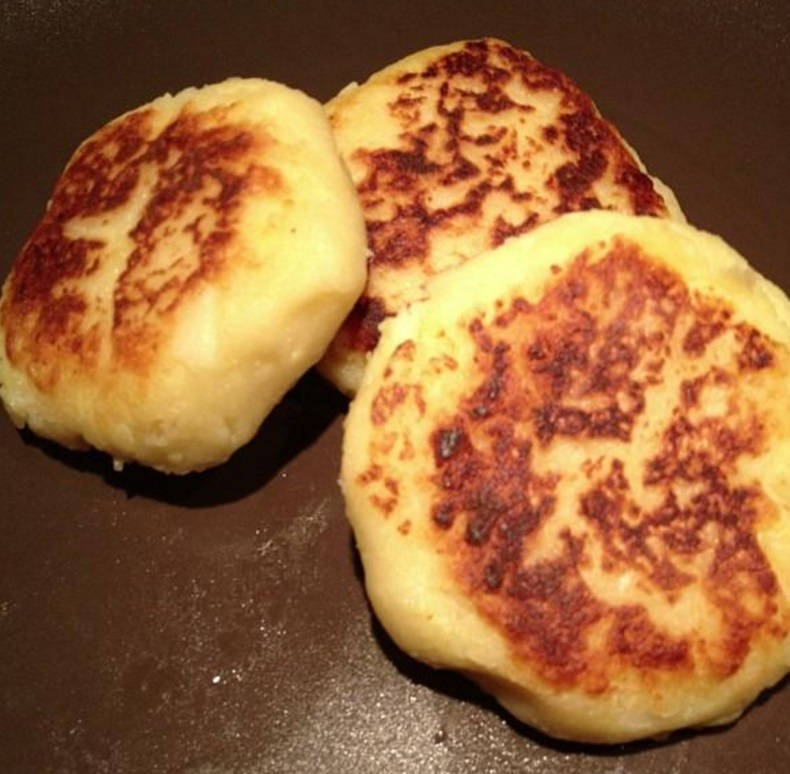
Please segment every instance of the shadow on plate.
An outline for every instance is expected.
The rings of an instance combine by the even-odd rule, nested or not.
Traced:
[[[263,487],[292,460],[318,440],[327,429],[346,409],[348,401],[315,372],[311,370],[292,388],[268,416],[254,438],[223,464],[202,472],[183,475],[170,475],[136,464],[126,464],[121,471],[114,470],[109,455],[96,451],[73,451],[41,438],[26,430],[22,431],[22,437],[27,444],[38,448],[48,456],[79,472],[99,477],[111,486],[124,492],[128,498],[141,497],[192,508],[210,507],[239,500]]]

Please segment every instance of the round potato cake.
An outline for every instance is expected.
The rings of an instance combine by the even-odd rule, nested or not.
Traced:
[[[71,448],[95,447],[112,455],[118,464],[132,460],[168,472],[185,473],[221,463],[255,434],[267,414],[294,382],[318,360],[363,287],[366,271],[365,228],[355,189],[339,157],[322,105],[302,92],[269,80],[237,78],[161,97],[110,122],[79,146],[57,183],[45,214],[19,253],[4,284],[0,306],[0,395],[14,423]]]
[[[416,660],[465,673],[497,698],[515,717],[551,735],[571,740],[612,743],[662,735],[679,728],[730,722],[790,669],[790,391],[790,302],[720,239],[683,223],[597,211],[568,214],[434,280],[429,297],[382,324],[382,335],[346,420],[341,481],[373,609],[395,642]]]
[[[326,105],[340,151],[357,187],[366,222],[371,253],[366,287],[320,364],[320,371],[348,396],[356,392],[368,353],[377,345],[380,322],[425,295],[430,278],[564,213],[595,208],[684,219],[672,191],[651,176],[615,127],[601,116],[592,99],[566,75],[502,40],[487,38],[436,46],[413,54],[377,72],[361,85],[351,84]]]

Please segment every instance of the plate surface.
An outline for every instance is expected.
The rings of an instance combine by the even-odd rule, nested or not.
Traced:
[[[5,774],[79,772],[211,774],[453,772],[617,774],[782,772],[790,770],[790,684],[771,691],[732,728],[679,735],[664,743],[596,750],[553,743],[510,721],[462,679],[424,669],[399,653],[371,618],[336,482],[344,402],[311,373],[283,401],[253,442],[220,469],[176,480],[133,468],[116,474],[102,455],[67,453],[19,432],[0,417],[0,770]],[[397,58],[429,45],[485,35],[501,36],[574,76],[637,149],[649,168],[674,188],[691,222],[724,236],[770,278],[790,290],[790,154],[786,153],[790,110],[790,6],[783,0],[751,4],[734,0],[588,3],[405,0],[383,5],[312,0],[156,2],[5,0],[0,11],[0,276],[42,212],[53,183],[77,143],[109,119],[162,93],[238,75],[264,76],[303,89],[321,100]]]

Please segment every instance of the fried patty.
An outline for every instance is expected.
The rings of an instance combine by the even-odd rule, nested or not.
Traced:
[[[364,211],[371,253],[368,280],[364,291],[321,364],[321,371],[343,391],[351,395],[356,391],[367,356],[378,341],[380,322],[426,294],[426,281],[436,275],[564,213],[597,208],[679,219],[684,218],[670,190],[648,175],[639,159],[612,124],[603,119],[593,102],[570,78],[501,40],[485,39],[433,47],[412,55],[376,73],[362,85],[347,88],[326,105],[338,146],[355,182]]]
[[[347,420],[341,478],[373,608],[391,637],[410,655],[434,666],[459,670],[478,682],[519,719],[559,738],[609,743],[663,735],[677,728],[730,722],[790,669],[790,474],[786,465],[790,452],[790,301],[719,239],[678,222],[598,211],[566,215],[435,280],[429,298],[387,321]]]
[[[163,96],[110,122],[80,145],[58,181],[45,214],[20,252],[4,285],[0,305],[0,395],[14,423],[72,448],[92,446],[110,453],[119,463],[130,460],[180,474],[220,463],[249,439],[281,396],[320,356],[362,289],[366,270],[365,228],[356,192],[338,155],[323,106],[303,93],[274,82],[255,79],[231,79],[225,82]]]

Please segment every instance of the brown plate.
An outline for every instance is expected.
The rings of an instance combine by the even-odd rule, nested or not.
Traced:
[[[220,774],[429,772],[618,774],[782,772],[790,770],[790,685],[779,685],[731,728],[676,736],[666,743],[600,750],[557,744],[511,722],[461,678],[424,669],[399,653],[371,618],[336,482],[344,402],[313,375],[308,375],[268,420],[255,440],[220,469],[176,480],[131,467],[119,475],[101,455],[67,453],[0,422],[0,769],[3,774],[74,772]],[[386,4],[318,0],[254,2],[4,0],[0,14],[0,255],[2,275],[41,213],[55,178],[77,143],[114,115],[166,92],[235,75],[264,76],[292,84],[324,100],[345,84],[424,46],[484,35],[502,36],[573,75],[638,150],[650,169],[675,188],[691,221],[724,236],[764,273],[790,290],[790,153],[790,6],[783,0],[761,2],[676,0],[597,3],[478,0],[402,0]]]

